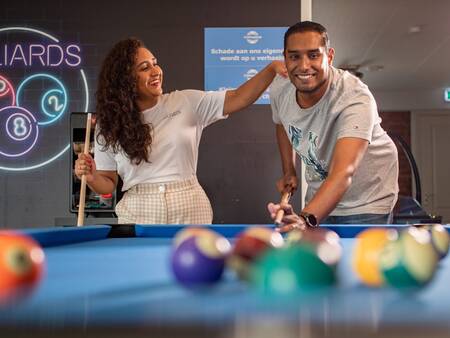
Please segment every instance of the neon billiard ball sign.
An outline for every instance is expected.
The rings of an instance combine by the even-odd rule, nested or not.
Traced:
[[[7,27],[0,30],[0,170],[9,171],[27,171],[42,167],[51,163],[60,157],[70,148],[67,129],[69,111],[89,111],[89,91],[86,76],[82,67],[83,61],[80,44],[62,42],[57,38],[43,31],[26,27]]]

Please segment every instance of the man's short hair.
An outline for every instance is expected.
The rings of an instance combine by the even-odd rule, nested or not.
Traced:
[[[287,42],[289,36],[296,33],[309,32],[316,32],[322,35],[323,41],[323,47],[324,45],[327,52],[330,47],[330,43],[327,31],[325,27],[318,23],[310,21],[301,21],[289,27],[284,36],[284,50],[286,50]]]

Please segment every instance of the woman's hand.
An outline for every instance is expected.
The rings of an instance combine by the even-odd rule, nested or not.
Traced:
[[[271,63],[271,65],[276,73],[277,74],[285,78],[289,77],[288,76],[288,74],[286,66],[284,61],[276,60]]]
[[[96,171],[96,165],[94,160],[90,154],[88,154],[80,153],[79,155],[78,153],[78,158],[75,162],[74,172],[76,176],[80,179],[81,179],[82,175],[86,175],[86,182],[89,183],[93,182]]]

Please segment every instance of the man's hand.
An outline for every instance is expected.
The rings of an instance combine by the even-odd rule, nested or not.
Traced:
[[[282,194],[286,192],[293,193],[297,189],[298,185],[298,180],[296,176],[297,175],[292,175],[288,174],[286,175],[285,175],[277,181],[276,186],[277,184],[277,190]]]
[[[304,230],[307,227],[305,222],[302,217],[299,217],[293,210],[292,206],[289,204],[279,204],[269,203],[267,207],[269,212],[272,219],[275,219],[277,212],[280,208],[284,210],[284,216],[282,220],[282,224],[276,230],[283,233],[296,229]]]

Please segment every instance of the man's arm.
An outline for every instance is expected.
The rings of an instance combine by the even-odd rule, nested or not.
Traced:
[[[302,211],[314,214],[319,222],[326,217],[332,212],[352,183],[352,179],[368,147],[368,141],[360,138],[350,137],[345,137],[338,140],[335,146],[328,176],[324,181],[314,196]]]
[[[277,181],[277,188],[280,193],[286,192],[291,192],[296,190],[298,185],[298,180],[296,175],[295,164],[295,154],[292,148],[292,146],[286,133],[284,127],[280,124],[276,124],[276,133],[277,141],[281,159],[283,173],[283,177]]]
[[[224,109],[224,115],[228,115],[235,112],[243,109],[256,101],[267,88],[273,80],[277,73],[285,77],[287,76],[287,71],[283,61],[274,61],[271,63],[249,80],[236,89],[227,91],[225,96]]]

